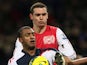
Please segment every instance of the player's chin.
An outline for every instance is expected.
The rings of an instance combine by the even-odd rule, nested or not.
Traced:
[[[30,46],[29,48],[30,50],[34,50],[35,48],[35,46]]]

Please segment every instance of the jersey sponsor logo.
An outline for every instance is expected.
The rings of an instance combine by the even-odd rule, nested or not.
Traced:
[[[62,34],[62,38],[63,40],[67,39],[66,35],[64,34]]]
[[[44,42],[44,44],[51,44],[55,42],[55,38],[54,35],[50,35],[48,36],[44,36],[43,40]]]

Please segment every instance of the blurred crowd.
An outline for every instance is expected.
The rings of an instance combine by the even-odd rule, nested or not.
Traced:
[[[49,25],[57,26],[61,28],[69,39],[73,46],[76,51],[77,54],[83,57],[86,56],[87,56],[87,28],[86,30],[87,26],[87,9],[86,4],[87,4],[86,0],[0,0],[0,11],[1,9],[0,16],[0,65],[6,65],[8,60],[12,55],[13,50],[14,48],[16,37],[16,36],[17,31],[21,26],[28,25],[32,27],[32,23],[30,19],[29,20],[29,16],[30,10],[29,12],[30,7],[34,2],[39,1],[43,2],[44,3],[48,6],[49,17],[48,22]]]

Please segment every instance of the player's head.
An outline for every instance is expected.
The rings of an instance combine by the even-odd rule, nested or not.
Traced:
[[[35,48],[36,43],[35,42],[35,37],[34,32],[32,28],[28,26],[25,26],[21,27],[18,31],[18,36],[19,40],[22,44],[24,49],[31,49],[31,50]]]
[[[36,2],[38,3],[33,4],[30,9],[31,14],[30,12],[30,18],[33,22],[33,25],[38,26],[43,26],[47,24],[48,14],[47,10],[47,6],[44,4],[40,2]]]
[[[31,60],[29,63],[29,65],[50,65],[47,59],[43,56],[38,56],[32,59]]]

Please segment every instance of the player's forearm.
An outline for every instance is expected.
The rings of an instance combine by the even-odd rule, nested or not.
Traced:
[[[72,61],[72,64],[74,65],[78,65],[82,64],[87,63],[87,57],[85,57],[83,58],[77,59]]]

